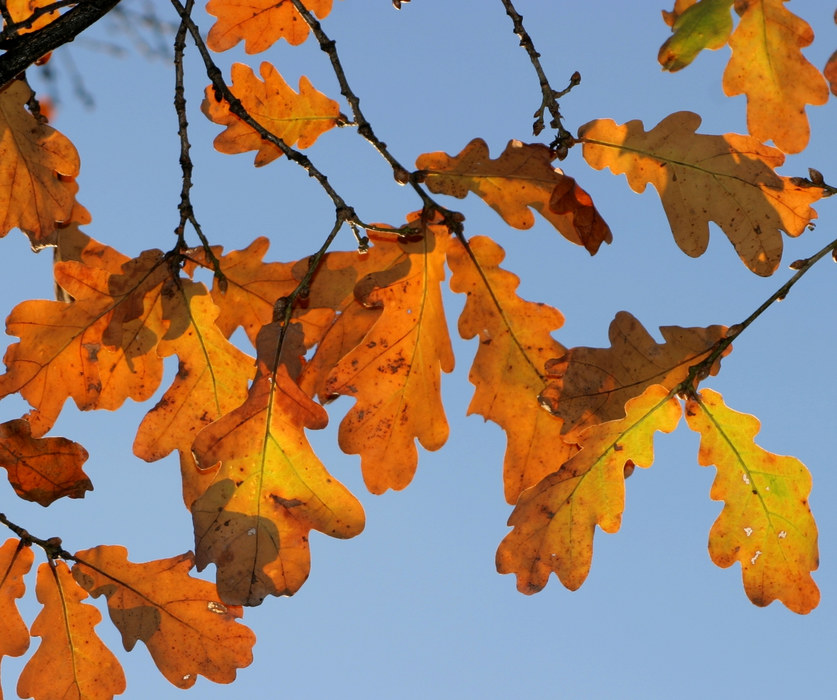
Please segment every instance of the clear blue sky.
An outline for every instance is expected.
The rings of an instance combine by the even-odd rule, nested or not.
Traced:
[[[244,616],[258,636],[254,663],[229,687],[198,680],[193,698],[526,698],[833,698],[837,627],[837,477],[834,454],[835,267],[825,260],[740,338],[718,377],[709,381],[735,410],[757,414],[764,426],[757,442],[773,452],[798,456],[814,473],[812,507],[820,529],[820,606],[808,616],[796,616],[778,603],[759,610],[744,596],[738,565],[724,571],[712,565],[706,550],[708,531],[721,506],[707,497],[715,469],[696,466],[697,437],[685,427],[656,439],[656,462],[629,479],[623,528],[616,536],[597,532],[593,567],[585,586],[571,594],[553,577],[544,592],[529,598],[516,592],[514,578],[494,572],[494,550],[509,529],[500,481],[505,438],[497,427],[465,414],[473,390],[466,377],[476,347],[454,338],[458,369],[443,382],[451,439],[438,453],[421,452],[417,478],[405,491],[374,497],[364,492],[357,458],[339,453],[334,436],[348,399],[330,405],[330,429],[308,437],[329,469],[361,498],[367,513],[367,530],[351,542],[311,535],[312,574],[294,598],[272,599]],[[562,166],[588,190],[614,231],[614,243],[594,257],[569,244],[541,219],[531,231],[511,230],[478,199],[450,202],[466,214],[467,233],[492,235],[507,251],[506,267],[522,277],[521,296],[557,306],[567,318],[557,337],[565,345],[607,346],[607,327],[617,310],[629,310],[654,332],[659,325],[733,324],[744,318],[790,276],[786,263],[814,252],[837,235],[834,203],[822,201],[817,229],[787,243],[783,265],[773,278],[761,279],[746,270],[719,229],[713,227],[708,254],[691,260],[677,249],[654,190],[637,196],[621,177],[587,168],[576,149]],[[407,166],[429,150],[456,153],[475,136],[485,138],[496,156],[511,137],[530,142],[532,115],[540,100],[537,81],[499,1],[414,0],[397,13],[387,0],[345,0],[323,23],[337,44],[353,87],[378,134]],[[80,39],[69,49],[97,106],[86,110],[64,82],[56,124],[76,145],[82,157],[79,198],[94,216],[86,232],[128,254],[172,246],[180,184],[172,69],[137,56],[115,59]],[[518,0],[518,5],[556,88],[580,70],[583,82],[560,103],[570,131],[594,118],[642,119],[648,129],[669,113],[687,108],[703,115],[702,133],[745,132],[744,98],[725,98],[719,84],[729,50],[701,54],[692,67],[674,75],[661,72],[655,54],[669,33],[660,16],[663,2],[560,3]],[[170,556],[192,548],[191,519],[182,506],[175,458],[148,465],[130,454],[136,426],[149,405],[129,404],[116,413],[82,414],[68,405],[53,433],[81,441],[91,454],[86,469],[96,488],[85,500],[57,503],[47,510],[17,500],[8,484],[0,484],[2,511],[41,536],[61,535],[70,551],[104,543],[125,544],[134,562]],[[334,220],[332,204],[308,175],[283,159],[256,171],[250,154],[228,157],[210,149],[217,128],[197,111],[207,79],[193,57],[187,67],[197,215],[212,242],[242,249],[258,234],[272,237],[271,260],[297,259],[314,251]],[[351,130],[334,130],[308,152],[364,220],[398,223],[420,204],[411,192],[394,184],[388,166]],[[50,254],[30,255],[24,237],[15,231],[4,239],[0,267],[4,316],[17,300],[51,297]],[[305,73],[317,88],[337,99],[338,90],[324,53],[311,41],[300,48],[280,43],[264,54],[248,57],[239,49],[218,57],[219,63],[272,61],[292,86]],[[127,655],[108,620],[97,629],[126,666],[127,698],[184,698],[158,674],[142,644]],[[785,174],[805,175],[810,165],[837,182],[834,104],[809,110],[814,136],[808,151],[789,160]],[[796,0],[787,7],[812,23],[818,38],[805,55],[820,68],[837,43],[830,3]],[[12,697],[21,661],[4,658],[0,671],[5,697]],[[23,402],[4,400],[2,421],[23,414]],[[451,333],[463,301],[447,293]],[[21,608],[30,622],[37,611],[31,591]],[[212,19],[198,11],[196,18],[207,31]],[[348,250],[354,242],[347,230],[339,243]],[[156,3],[160,16],[169,16],[168,3]]]

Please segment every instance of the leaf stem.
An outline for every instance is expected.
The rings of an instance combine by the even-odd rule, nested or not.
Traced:
[[[42,539],[32,535],[29,531],[9,520],[4,513],[0,513],[0,522],[14,532],[20,539],[24,546],[29,546],[35,544],[42,548],[46,554],[49,560],[60,558],[67,560],[76,561],[75,557],[70,553],[63,549],[60,537],[51,537],[47,539]]]

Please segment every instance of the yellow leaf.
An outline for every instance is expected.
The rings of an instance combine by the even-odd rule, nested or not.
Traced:
[[[330,396],[343,395],[353,396],[358,400],[340,424],[338,439],[341,449],[350,454],[359,454],[365,483],[372,493],[382,493],[388,489],[403,489],[411,482],[417,463],[416,439],[428,450],[438,450],[447,440],[448,429],[440,394],[440,371],[452,372],[454,360],[442,304],[441,283],[444,279],[444,262],[447,245],[446,228],[434,225],[422,225],[420,240],[400,244],[403,253],[390,268],[370,275],[358,284],[355,294],[365,306],[382,309],[380,315],[359,344],[339,361],[326,381],[325,393]]]
[[[307,77],[300,76],[299,93],[293,90],[270,63],[262,62],[260,71],[263,81],[259,80],[248,65],[236,63],[231,67],[232,83],[229,87],[256,122],[290,146],[296,146],[301,149],[309,148],[321,134],[337,125],[340,113],[338,104],[313,87]],[[264,166],[284,154],[277,146],[263,139],[253,128],[231,112],[227,103],[216,99],[214,88],[210,85],[206,90],[206,96],[202,104],[202,111],[212,121],[228,128],[214,139],[214,147],[222,153],[233,154],[256,150],[255,166]]]
[[[691,429],[701,434],[698,462],[703,466],[716,465],[717,474],[710,493],[711,499],[724,501],[724,508],[710,531],[709,551],[713,561],[720,567],[728,567],[737,561],[741,564],[745,591],[752,602],[764,607],[777,598],[795,613],[808,613],[819,603],[820,593],[810,574],[818,565],[817,529],[808,504],[812,480],[807,468],[796,458],[772,454],[754,443],[754,439],[760,428],[759,421],[753,416],[736,412],[726,407],[720,394],[705,388],[686,404],[686,418]]]
[[[462,244],[454,239],[449,245],[447,259],[452,272],[451,287],[453,291],[467,294],[466,304],[459,321],[459,334],[466,339],[479,337],[479,344],[469,378],[476,388],[468,413],[477,413],[501,426],[506,433],[508,442],[504,464],[505,495],[508,502],[514,504],[522,491],[556,469],[579,450],[576,445],[565,443],[561,435],[563,419],[544,411],[537,397],[545,384],[544,367],[547,360],[564,354],[566,350],[550,333],[563,325],[563,318],[559,311],[549,306],[522,300],[516,293],[520,278],[498,267],[504,258],[504,250],[489,238],[477,236],[468,243],[473,259]]]
[[[511,141],[499,158],[491,160],[486,142],[478,138],[472,140],[458,156],[453,157],[441,152],[423,154],[416,160],[416,167],[422,171],[429,189],[433,192],[464,198],[469,191],[474,192],[493,208],[510,225],[519,229],[530,229],[534,223],[534,217],[529,208],[535,209],[571,242],[582,245],[593,255],[603,242],[612,242],[610,229],[596,210],[588,193],[579,187],[573,179],[551,165],[555,157],[545,145]]]
[[[609,120],[596,120],[579,128],[579,138],[583,143],[583,156],[596,170],[608,167],[616,174],[625,174],[633,191],[644,192],[647,183],[653,184],[660,196],[676,241],[686,254],[696,258],[705,251],[709,241],[709,222],[713,221],[724,230],[743,262],[755,273],[765,276],[772,274],[778,266],[782,253],[781,231],[797,237],[818,214],[809,206],[822,196],[822,190],[814,187],[801,188],[773,171],[784,162],[784,155],[776,149],[765,146],[752,137],[734,134],[720,136],[696,134],[701,118],[692,112],[678,112],[667,117],[650,131],[645,132],[642,123],[635,120],[620,126]]]
[[[246,53],[251,54],[263,52],[279,39],[284,38],[292,45],[299,45],[305,41],[309,33],[308,25],[289,0],[209,0],[206,6],[206,11],[217,18],[207,37],[207,44],[214,51],[219,52],[229,49],[244,39]],[[303,0],[304,7],[321,19],[330,13],[333,0]]]
[[[242,616],[242,608],[221,604],[214,584],[190,576],[189,572],[194,565],[193,555],[189,553],[172,558],[137,564],[127,561],[127,550],[120,546],[100,546],[76,553],[77,561],[72,572],[75,580],[94,597],[105,595],[112,621],[121,633],[125,649],[131,651],[138,640],[145,643],[157,667],[170,682],[180,688],[191,688],[200,674],[217,683],[231,683],[235,678],[237,669],[251,664],[255,634],[236,620]]]
[[[79,174],[80,162],[76,149],[65,136],[45,124],[41,124],[24,108],[31,94],[30,88],[22,81],[16,79],[0,92],[0,210],[2,217],[0,224],[0,238],[16,226],[29,237],[32,247],[36,249],[55,244],[57,235],[57,224],[68,221],[72,212],[78,187],[74,179]]]
[[[761,142],[772,139],[777,147],[787,153],[795,153],[805,149],[809,139],[809,128],[804,106],[824,104],[828,98],[828,89],[822,74],[802,55],[801,50],[813,41],[814,35],[809,25],[784,7],[785,0],[735,0],[735,10],[742,17],[729,42],[733,53],[724,73],[723,86],[725,93],[730,96],[744,93],[747,97],[747,123],[750,134]]]
[[[653,433],[657,430],[668,433],[675,429],[681,414],[679,402],[669,396],[666,387],[652,385],[642,395],[630,400],[625,407],[626,416],[622,419],[592,426],[580,435],[581,450],[558,470],[522,493],[508,523],[513,529],[500,544],[496,555],[497,570],[501,573],[516,573],[518,591],[531,595],[546,586],[550,572],[556,573],[563,585],[572,590],[579,588],[588,575],[592,559],[594,530],[597,524],[607,533],[619,531],[624,504],[624,470],[627,463],[647,468],[653,463]]]
[[[31,634],[43,638],[37,650],[27,663],[18,679],[17,691],[21,698],[33,697],[37,700],[110,700],[113,696],[124,692],[126,684],[120,663],[94,632],[94,627],[102,620],[101,615],[95,607],[81,602],[87,597],[87,592],[77,585],[65,563],[58,560],[52,564],[42,563],[38,570],[36,588],[37,598],[43,605],[43,609],[32,625]]]

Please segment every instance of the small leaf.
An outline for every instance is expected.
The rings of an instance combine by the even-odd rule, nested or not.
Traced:
[[[625,496],[624,471],[626,464],[649,468],[653,461],[653,433],[658,430],[667,433],[675,430],[681,414],[679,402],[669,396],[666,387],[651,385],[642,395],[630,400],[625,407],[625,418],[595,425],[580,434],[581,450],[558,470],[522,493],[508,523],[513,529],[500,544],[496,558],[498,573],[516,573],[518,591],[527,594],[538,592],[546,585],[550,573],[556,573],[564,586],[572,590],[579,588],[588,575],[592,559],[594,530],[597,524],[606,532],[615,534],[620,528]]]
[[[242,608],[221,604],[214,584],[190,576],[189,572],[194,566],[193,554],[189,553],[167,559],[135,564],[127,561],[127,550],[120,546],[100,546],[76,553],[78,561],[72,572],[77,582],[95,597],[106,595],[111,619],[121,633],[125,649],[131,651],[138,640],[145,643],[157,667],[170,682],[180,688],[191,688],[200,674],[217,683],[231,683],[235,678],[237,669],[251,664],[255,634],[236,620],[242,616]]]
[[[84,498],[85,492],[93,489],[92,482],[82,470],[82,466],[89,454],[81,445],[62,437],[32,438],[29,422],[20,418],[0,424],[0,466],[7,469],[10,482],[19,497],[47,506],[61,497]]]
[[[299,94],[289,87],[277,70],[270,63],[262,62],[260,71],[263,81],[258,80],[250,67],[237,62],[231,67],[232,83],[230,88],[256,122],[290,146],[296,146],[301,149],[309,148],[321,134],[337,125],[340,113],[338,104],[314,88],[304,75],[299,80]],[[214,147],[222,153],[235,154],[253,150],[258,151],[254,162],[257,167],[268,164],[284,154],[277,146],[263,139],[253,128],[231,112],[227,103],[216,99],[213,87],[208,86],[201,110],[211,121],[228,127],[214,139]]]
[[[555,157],[545,145],[511,141],[499,158],[491,160],[486,142],[478,138],[472,140],[458,156],[452,157],[442,152],[423,154],[416,160],[416,167],[423,171],[428,188],[433,192],[464,198],[469,191],[478,195],[488,204],[510,225],[519,229],[530,229],[534,223],[534,217],[529,208],[535,209],[571,242],[582,245],[592,254],[596,253],[602,242],[610,243],[613,239],[610,230],[595,208],[588,193],[579,187],[573,179],[551,165]]]
[[[59,560],[53,564],[42,563],[38,570],[36,589],[37,597],[44,607],[31,626],[31,634],[43,638],[38,648],[25,666],[18,680],[17,692],[21,698],[33,697],[37,700],[110,700],[115,695],[123,693],[126,687],[125,677],[119,662],[94,632],[94,627],[102,620],[101,615],[95,607],[81,602],[88,597],[87,592],[77,585],[65,563]]]
[[[817,529],[808,504],[812,480],[807,468],[796,458],[772,454],[754,443],[754,439],[760,428],[760,422],[753,416],[736,412],[726,407],[720,394],[705,388],[696,398],[687,401],[686,416],[690,428],[701,434],[698,462],[703,466],[716,465],[717,475],[710,491],[711,499],[724,501],[724,508],[712,527],[709,538],[709,552],[714,563],[724,568],[740,561],[745,591],[754,605],[765,606],[778,598],[792,611],[803,614],[810,612],[819,603],[820,593],[810,574],[818,565]]]
[[[675,10],[672,25],[673,34],[661,47],[658,56],[658,60],[665,70],[673,72],[680,70],[690,64],[702,49],[718,49],[725,45],[732,30],[732,19],[729,12],[734,0],[700,0],[678,15]]]

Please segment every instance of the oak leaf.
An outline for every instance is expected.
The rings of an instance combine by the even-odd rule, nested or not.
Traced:
[[[34,557],[30,547],[23,545],[19,539],[8,539],[0,548],[0,619],[3,623],[0,627],[0,660],[5,656],[20,656],[28,649],[30,640],[29,630],[20,615],[15,600],[22,597],[25,592],[24,577],[30,570]],[[0,686],[0,700],[4,697]]]
[[[726,334],[726,326],[714,325],[705,328],[666,326],[660,328],[665,342],[657,343],[637,319],[623,310],[617,314],[609,328],[610,348],[577,347],[570,349],[564,356],[548,361],[546,368],[548,383],[540,397],[544,407],[564,419],[564,433],[574,433],[597,423],[623,418],[626,402],[656,384],[672,389],[686,379],[690,368],[704,360]],[[709,373],[714,376],[720,368],[720,358],[713,363]]]
[[[150,398],[162,379],[162,361],[156,352],[156,342],[164,332],[160,302],[162,283],[172,274],[159,251],[148,251],[125,265],[121,274],[113,274],[75,262],[60,262],[54,267],[56,282],[76,300],[70,303],[40,300],[25,301],[14,308],[7,320],[7,334],[18,336],[21,341],[8,347],[4,360],[8,370],[0,379],[0,397],[19,391],[35,409],[28,416],[33,436],[40,437],[52,427],[66,399],[72,397],[81,410],[102,409],[115,410],[128,398],[140,401]]]
[[[660,196],[676,242],[686,254],[696,258],[705,251],[709,241],[709,222],[714,221],[723,229],[743,262],[755,273],[765,276],[772,274],[779,264],[782,253],[781,229],[791,236],[799,236],[817,215],[810,205],[822,196],[821,188],[795,186],[789,178],[778,176],[773,170],[784,163],[784,155],[778,150],[761,144],[753,137],[734,134],[719,136],[694,133],[702,119],[692,112],[677,112],[667,117],[650,131],[645,132],[641,121],[634,120],[620,126],[611,120],[595,120],[578,129],[585,160],[596,169],[608,167],[616,174],[625,174],[632,189],[641,193],[649,182],[653,184]]]
[[[218,52],[230,49],[244,39],[246,53],[252,54],[264,51],[281,38],[286,39],[290,45],[299,45],[307,39],[309,32],[309,27],[290,0],[209,0],[206,6],[206,12],[218,18],[207,35],[207,45],[214,51]],[[303,0],[303,5],[320,19],[324,18],[331,12],[332,0]]]
[[[794,612],[807,614],[819,603],[820,593],[810,574],[818,565],[817,529],[808,504],[812,481],[807,468],[796,458],[772,454],[753,442],[761,426],[757,418],[728,409],[719,393],[705,389],[686,404],[686,417],[690,428],[701,434],[698,462],[703,466],[716,465],[717,473],[710,492],[711,499],[724,501],[724,508],[710,531],[709,550],[713,563],[726,568],[738,561],[741,565],[745,591],[752,602],[763,607],[778,599]]]
[[[147,461],[159,460],[174,450],[190,452],[196,435],[201,429],[242,404],[247,396],[248,385],[255,372],[255,360],[230,343],[215,324],[218,311],[203,284],[181,280],[165,285],[162,302],[163,320],[169,324],[157,347],[158,356],[178,355],[178,371],[172,384],[155,407],[148,413],[140,424],[134,444],[134,454]]]
[[[522,493],[508,523],[513,529],[500,544],[496,558],[498,573],[516,573],[518,590],[529,595],[545,587],[551,572],[556,573],[563,585],[573,591],[580,587],[588,575],[592,559],[594,530],[597,524],[607,533],[619,531],[624,504],[624,469],[627,463],[647,468],[653,463],[653,435],[654,431],[673,432],[681,415],[680,403],[661,385],[651,385],[642,395],[632,399],[625,405],[625,418],[594,425],[580,435],[581,450],[556,471]]]
[[[421,172],[430,191],[463,198],[470,192],[477,194],[499,214],[509,225],[519,229],[530,229],[535,222],[530,208],[535,209],[571,242],[582,245],[592,254],[596,253],[602,242],[612,242],[612,234],[593,204],[589,194],[577,185],[574,179],[551,165],[555,157],[547,146],[540,144],[525,144],[515,140],[510,141],[500,158],[491,160],[486,142],[478,138],[471,141],[458,156],[452,157],[442,152],[422,154],[416,161],[416,166]]]
[[[57,561],[51,564],[43,563],[38,570],[36,588],[37,597],[44,607],[31,626],[31,634],[42,638],[40,645],[19,676],[17,690],[20,697],[48,700],[71,699],[110,700],[113,696],[124,692],[126,685],[124,674],[117,659],[93,631],[102,618],[96,607],[80,602],[88,597],[87,592],[77,585],[64,561]]]
[[[68,221],[74,206],[75,197],[78,187],[74,178],[79,174],[80,162],[76,149],[66,137],[48,125],[38,122],[25,106],[31,95],[31,89],[22,80],[15,80],[0,92],[0,209],[2,216],[0,223],[0,238],[16,226],[29,237],[32,247],[36,249],[55,244],[59,223]]]
[[[76,553],[77,560],[72,573],[78,583],[94,597],[106,596],[111,619],[121,634],[125,650],[131,651],[138,640],[145,643],[158,669],[172,684],[183,689],[192,687],[200,674],[217,683],[231,683],[235,678],[237,669],[250,665],[255,636],[251,630],[236,621],[242,614],[242,608],[221,603],[214,584],[188,575],[195,563],[191,552],[176,557],[137,564],[128,561],[126,548],[119,546],[100,546]]]
[[[733,52],[723,76],[723,90],[729,96],[745,94],[747,98],[747,121],[749,133],[761,143],[771,139],[777,147],[787,153],[795,153],[804,149],[808,143],[810,130],[805,112],[805,105],[822,105],[828,100],[828,89],[821,73],[802,55],[801,50],[813,41],[814,35],[810,25],[783,7],[786,0],[735,0],[735,10],[740,16],[739,24],[728,41]]]
[[[579,450],[575,444],[566,443],[561,435],[562,419],[543,410],[537,398],[545,383],[544,365],[549,359],[566,354],[566,349],[552,337],[552,332],[563,325],[563,317],[559,311],[549,306],[522,300],[516,293],[520,278],[499,267],[505,255],[501,247],[488,238],[479,236],[469,240],[467,248],[457,241],[449,243],[447,259],[452,272],[451,290],[468,296],[458,324],[460,334],[464,339],[479,338],[479,345],[469,376],[476,389],[467,413],[477,413],[501,426],[508,436],[504,465],[504,485],[507,502],[514,504],[522,490],[531,486],[556,469]]]
[[[732,19],[729,12],[734,0],[700,0],[685,8],[676,6],[673,13],[664,13],[665,20],[672,28],[673,34],[661,47],[658,54],[658,60],[665,70],[673,72],[680,70],[690,64],[702,49],[718,49],[725,45],[732,30]]]
[[[320,135],[337,125],[340,114],[338,103],[316,90],[305,75],[300,77],[298,93],[293,90],[270,63],[262,62],[260,70],[263,81],[259,80],[248,65],[237,63],[233,64],[231,69],[232,83],[229,87],[256,122],[288,145],[304,149],[310,147]],[[216,98],[214,88],[209,85],[201,109],[210,120],[227,128],[214,139],[215,149],[223,153],[235,154],[253,150],[257,151],[254,162],[257,167],[268,164],[284,154],[277,146],[263,139],[258,132],[230,111],[229,104]]]
[[[362,506],[343,485],[331,476],[313,452],[305,436],[304,429],[323,429],[329,420],[325,410],[306,395],[291,378],[283,361],[299,352],[286,338],[296,332],[274,323],[264,327],[257,341],[259,368],[245,403],[202,430],[198,435],[192,448],[200,468],[220,464],[213,483],[192,507],[196,539],[196,557],[199,570],[214,562],[217,567],[219,593],[224,601],[233,604],[257,605],[268,595],[290,595],[297,591],[309,574],[307,532],[313,528],[335,537],[346,538],[359,534],[365,525]]]
[[[358,399],[340,424],[337,441],[344,452],[360,455],[364,481],[371,493],[382,493],[388,489],[402,490],[411,482],[417,463],[416,439],[428,450],[437,450],[445,443],[449,431],[440,395],[440,371],[453,371],[454,358],[448,334],[441,293],[447,244],[446,228],[432,224],[423,226],[418,240],[399,244],[402,255],[388,269],[370,274],[358,283],[354,293],[364,306],[381,309],[381,313],[359,344],[340,360],[326,380],[325,394],[329,396],[346,395]]]
[[[92,483],[81,467],[88,457],[87,451],[79,444],[62,437],[33,438],[28,420],[18,419],[0,424],[0,467],[7,469],[10,483],[19,497],[46,506],[61,497],[84,498],[85,492],[93,489]]]

